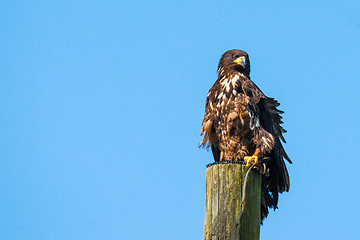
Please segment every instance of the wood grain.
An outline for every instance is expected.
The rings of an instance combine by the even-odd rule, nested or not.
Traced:
[[[224,164],[217,164],[209,166],[206,170],[206,193],[204,231],[203,240],[258,240],[260,229],[261,183],[261,174],[255,169],[251,170],[247,184],[246,191],[246,198],[244,204],[240,205],[242,198],[242,192],[244,178],[248,169],[245,165],[239,164],[228,163]]]

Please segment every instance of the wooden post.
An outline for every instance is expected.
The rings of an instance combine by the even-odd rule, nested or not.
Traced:
[[[243,188],[246,172],[249,168],[242,164],[227,162],[229,163],[212,164],[208,165],[206,171],[206,193],[204,231],[203,240],[258,240],[260,232],[261,212],[261,175],[257,169],[251,169],[247,182],[245,202],[241,205]]]

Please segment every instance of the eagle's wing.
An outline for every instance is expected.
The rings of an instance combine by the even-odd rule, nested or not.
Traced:
[[[221,152],[218,146],[219,143],[218,140],[215,128],[215,124],[217,124],[218,120],[217,112],[212,104],[213,101],[209,100],[211,99],[215,99],[215,91],[213,86],[209,91],[206,102],[205,112],[201,130],[200,135],[204,135],[204,136],[200,143],[199,147],[206,147],[207,150],[211,145],[211,147],[215,162],[219,162],[220,160],[220,152]]]
[[[284,112],[276,108],[281,104],[278,101],[273,98],[266,98],[265,100],[265,104],[270,114],[273,121],[272,120],[272,127],[273,125],[274,132],[279,140],[280,139],[285,143],[287,142],[286,141],[282,134],[288,132],[279,124],[283,123],[281,114],[284,113]],[[279,146],[281,150],[281,154],[289,163],[293,163],[292,162],[286,153],[280,141],[279,142]],[[265,118],[268,116],[264,116],[261,118]],[[269,126],[271,123],[268,123]]]
[[[250,99],[250,104],[255,111],[255,116],[259,118],[261,126],[275,137],[281,150],[281,154],[288,162],[292,163],[281,144],[280,139],[286,144],[285,138],[281,135],[287,131],[279,124],[283,123],[281,114],[285,112],[281,111],[276,108],[281,104],[273,98],[266,97],[258,87],[255,83],[250,80],[247,81],[245,81],[242,87],[245,93]]]

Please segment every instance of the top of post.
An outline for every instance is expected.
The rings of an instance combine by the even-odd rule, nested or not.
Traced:
[[[215,165],[226,164],[233,164],[246,165],[246,161],[244,160],[240,160],[242,161],[226,161],[214,162],[206,165],[206,168],[208,168]]]

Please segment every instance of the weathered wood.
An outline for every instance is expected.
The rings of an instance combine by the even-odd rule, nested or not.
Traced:
[[[241,206],[243,184],[248,167],[241,164],[229,163],[224,164],[218,164],[209,166],[206,170],[206,193],[204,231],[203,240],[258,240],[260,231],[261,191],[261,174],[255,169],[251,169],[247,183],[245,201]]]

